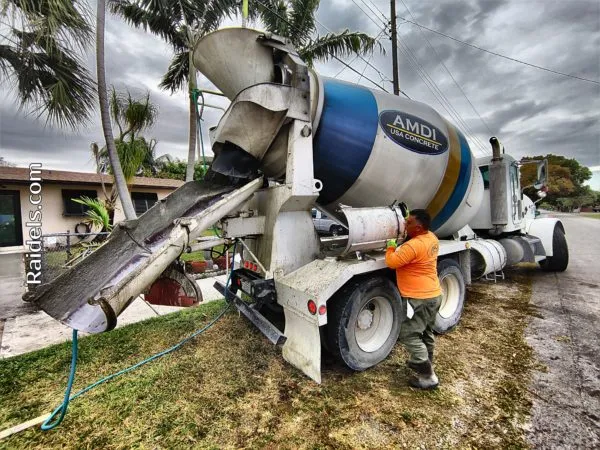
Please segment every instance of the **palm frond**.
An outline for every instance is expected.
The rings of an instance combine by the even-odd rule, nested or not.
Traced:
[[[109,8],[112,13],[124,18],[126,22],[135,27],[143,29],[152,33],[160,37],[174,47],[174,49],[179,50],[186,47],[186,42],[180,30],[182,23],[182,18],[178,9],[171,8],[179,2],[172,2],[157,0],[139,0],[135,1],[125,0],[113,0],[109,2]]]
[[[39,116],[46,115],[48,121],[64,126],[76,127],[78,123],[86,121],[95,105],[95,83],[89,75],[82,60],[66,48],[58,40],[51,36],[40,37],[34,32],[12,29],[12,35],[16,45],[0,45],[0,69],[6,77],[14,79],[21,106],[33,109]]]
[[[142,100],[134,99],[128,92],[126,106],[123,112],[124,119],[128,126],[128,130],[132,133],[132,139],[135,139],[134,135],[144,129],[149,128],[155,123],[158,115],[158,109],[150,100],[150,94],[148,91]]]
[[[326,61],[335,57],[342,58],[349,56],[355,53],[361,55],[372,54],[376,47],[385,55],[385,49],[378,41],[364,33],[346,30],[337,34],[332,33],[322,36],[310,41],[305,47],[299,49],[299,54],[304,61],[312,67],[314,60]]]
[[[160,89],[169,90],[173,93],[183,88],[187,85],[189,73],[189,50],[185,50],[175,54],[168,68],[159,85]]]
[[[290,33],[290,25],[291,21],[289,17],[289,10],[287,2],[284,0],[259,0],[261,1],[252,2],[253,7],[257,9],[259,12],[260,17],[267,31],[285,37],[289,37]]]
[[[91,14],[87,3],[75,0],[4,0],[2,16],[17,18],[16,23],[21,23],[23,31],[33,31],[41,38],[52,36],[70,46],[74,44],[81,49],[86,47],[93,35],[93,29],[90,24]]]
[[[125,177],[128,182],[137,174],[145,159],[147,151],[148,151],[146,143],[139,139],[131,141],[119,141],[115,142],[117,149],[118,155],[123,171]]]
[[[291,0],[291,7],[292,10],[289,16],[292,25],[289,31],[289,37],[293,44],[298,47],[304,46],[304,45],[316,31],[315,18],[316,11],[319,6],[319,0]]]
[[[240,0],[215,0],[208,2],[204,0],[195,0],[195,4],[202,4],[203,12],[201,19],[201,22],[195,24],[197,34],[203,35],[216,30],[222,22],[224,18],[232,18],[237,14],[240,8]]]
[[[84,205],[88,208],[86,212],[87,219],[86,222],[103,230],[109,231],[113,228],[110,222],[110,216],[106,203],[98,199],[93,199],[87,196],[83,196],[78,199],[71,199],[75,202]]]

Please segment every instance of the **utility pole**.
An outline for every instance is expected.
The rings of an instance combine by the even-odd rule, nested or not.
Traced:
[[[393,90],[394,94],[398,96],[400,92],[399,85],[398,63],[397,42],[396,12],[395,0],[390,0],[391,20],[391,30],[392,52]]]

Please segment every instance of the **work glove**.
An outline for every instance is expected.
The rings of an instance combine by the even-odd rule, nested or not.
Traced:
[[[387,241],[386,248],[390,248],[390,247],[395,249],[397,246],[397,244],[396,239],[390,239]]]

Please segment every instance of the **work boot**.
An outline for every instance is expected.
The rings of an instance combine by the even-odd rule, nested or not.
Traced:
[[[409,361],[406,362],[406,367],[411,370],[416,371],[417,371],[417,369],[418,363],[413,362],[409,360]]]
[[[418,371],[418,365],[420,364],[409,360],[406,363],[407,368],[408,368],[414,371]],[[428,351],[428,358],[429,362],[433,364],[433,360],[434,356],[433,349],[432,351]]]
[[[439,385],[439,381],[434,371],[430,361],[428,361],[421,363],[411,363],[413,369],[416,373],[416,376],[410,378],[409,383],[412,387],[425,390],[434,389]]]

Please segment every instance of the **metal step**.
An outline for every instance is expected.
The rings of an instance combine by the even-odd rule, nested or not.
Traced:
[[[279,329],[278,329],[260,313],[247,304],[230,289],[227,290],[227,295],[225,292],[225,285],[217,280],[214,285],[214,288],[223,295],[228,302],[233,302],[234,306],[249,320],[266,336],[269,341],[275,345],[283,345],[287,339]]]

